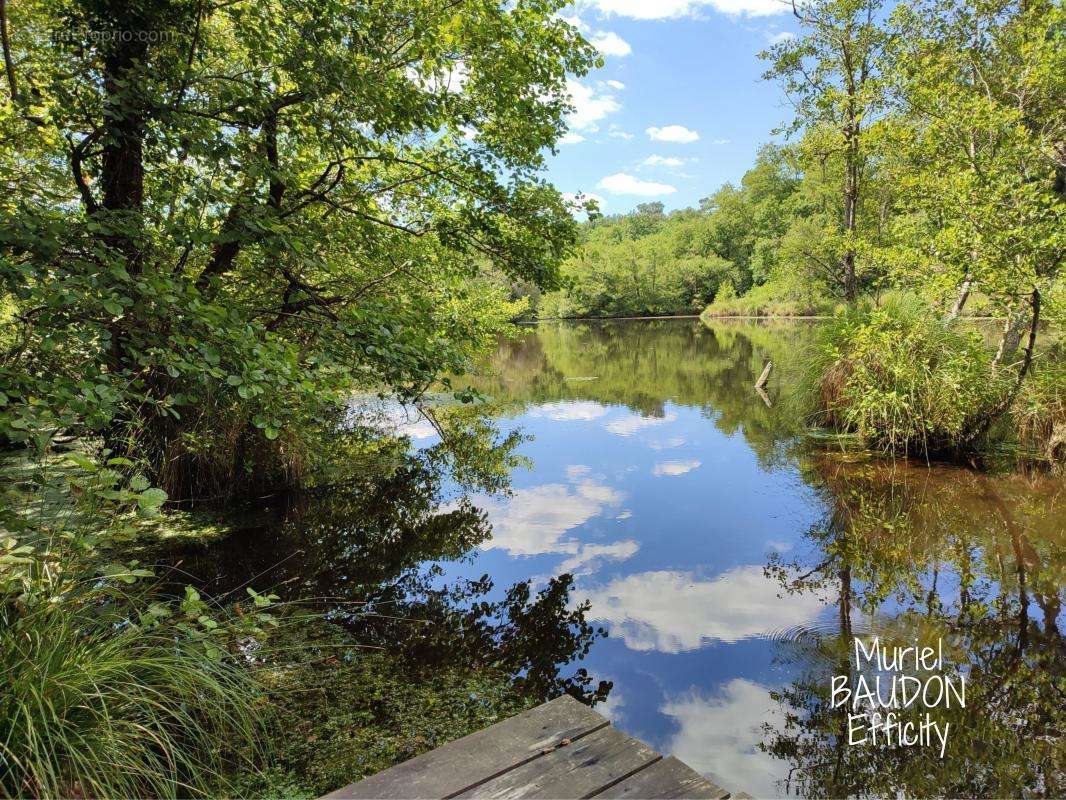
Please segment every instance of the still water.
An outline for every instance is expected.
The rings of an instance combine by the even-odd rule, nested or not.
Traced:
[[[509,440],[521,462],[509,467],[509,492],[464,488],[445,470],[437,428],[415,413],[398,424],[412,442],[412,462],[386,483],[363,480],[350,498],[315,497],[216,558],[219,574],[267,574],[274,586],[295,582],[303,593],[398,600],[416,595],[461,609],[463,632],[480,627],[516,670],[591,692],[600,680],[613,684],[600,709],[623,730],[682,760],[728,789],[759,796],[894,794],[971,796],[1060,795],[1066,791],[1062,734],[1066,701],[1063,593],[1066,586],[1066,489],[1061,477],[856,458],[807,437],[793,397],[803,350],[815,331],[809,323],[661,321],[542,324],[501,348],[474,383],[492,401],[489,421],[498,439]],[[839,642],[874,634],[895,642],[942,641],[951,669],[968,677],[966,709],[936,710],[939,722],[952,724],[942,759],[938,747],[848,747],[840,711],[827,704],[829,680],[848,665]],[[491,629],[490,621],[515,611],[528,597],[507,591],[524,582],[549,594],[551,626],[532,613]],[[776,364],[764,399],[751,388],[768,358]],[[583,609],[586,622],[607,634],[578,633],[569,614]],[[461,649],[466,633],[437,649]],[[512,652],[516,638],[531,644],[520,656]],[[565,599],[557,580],[572,575]],[[578,666],[589,674],[565,684]]]

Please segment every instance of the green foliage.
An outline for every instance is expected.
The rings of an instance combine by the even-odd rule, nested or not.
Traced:
[[[868,448],[890,452],[927,454],[968,448],[979,425],[993,414],[1009,391],[1009,379],[993,370],[990,350],[978,332],[953,327],[910,298],[889,297],[881,307],[860,307],[846,312],[827,325],[820,348],[810,364],[816,420],[822,425],[857,435]]]
[[[1049,297],[1060,283],[1066,209],[1066,174],[1059,145],[1066,134],[1062,105],[1066,92],[1066,60],[1062,41],[1066,16],[1061,3],[920,0],[898,6],[892,17],[894,35],[888,74],[893,91],[894,111],[882,145],[885,168],[897,194],[900,208],[893,222],[897,244],[884,254],[898,280],[918,289],[942,307],[951,307],[964,280],[969,277],[988,299],[996,316],[1009,316],[1022,312],[1034,288]]]
[[[543,297],[538,306],[539,317],[596,317],[698,313],[727,286],[743,291],[795,268],[778,258],[779,242],[799,215],[806,215],[808,210],[795,207],[792,200],[800,181],[791,153],[770,145],[761,149],[755,166],[745,174],[739,187],[727,185],[701,202],[701,208],[664,214],[660,203],[644,203],[629,215],[596,218],[583,225],[579,251],[563,265],[566,289]]]
[[[485,262],[511,278],[551,288],[575,235],[575,225],[557,191],[541,179],[544,155],[564,129],[567,73],[583,73],[599,61],[594,49],[555,13],[561,2],[505,4],[484,0],[448,8],[427,0],[355,5],[324,0],[223,5],[164,0],[127,3],[84,0],[31,0],[10,10],[11,56],[16,75],[0,108],[0,273],[1,341],[12,343],[0,361],[0,438],[41,447],[58,431],[101,436],[116,454],[144,457],[152,480],[174,498],[207,497],[246,490],[248,474],[265,483],[285,483],[305,459],[304,433],[333,425],[348,393],[373,387],[414,397],[440,375],[461,373],[519,309],[478,277]]]
[[[5,796],[180,797],[216,794],[239,764],[246,768],[258,758],[266,709],[258,701],[259,689],[232,659],[207,657],[199,642],[181,629],[215,624],[203,613],[174,626],[170,607],[118,594],[112,587],[92,587],[77,584],[72,591],[28,609],[5,596],[0,607],[0,668],[4,676],[0,697],[0,790]],[[112,578],[120,580],[126,573],[118,571]]]
[[[703,311],[702,316],[707,319],[732,316],[774,317],[817,316],[831,313],[835,304],[833,299],[822,294],[812,285],[791,283],[781,280],[756,286],[739,298],[729,283],[721,290],[713,302]]]
[[[182,796],[217,793],[237,764],[252,764],[261,753],[263,708],[258,705],[259,691],[244,668],[237,642],[249,643],[273,625],[271,597],[249,594],[252,612],[231,616],[188,587],[182,600],[170,598],[148,583],[154,571],[123,554],[126,546],[146,529],[160,526],[165,492],[153,487],[128,458],[110,457],[100,464],[77,449],[45,459],[9,454],[0,465],[0,670],[5,676],[0,695],[0,792],[6,796]]]
[[[264,771],[239,775],[236,796],[277,797],[317,797],[517,713],[532,705],[534,700],[517,692],[506,674],[488,669],[447,665],[442,667],[418,665],[385,649],[360,647],[357,638],[340,627],[298,615],[285,623],[267,651],[256,676],[268,689],[278,728],[277,745]]]

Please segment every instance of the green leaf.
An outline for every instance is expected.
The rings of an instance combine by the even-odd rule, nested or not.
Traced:
[[[167,500],[168,496],[166,492],[158,488],[153,487],[140,492],[137,496],[137,502],[141,509],[146,510],[157,509]]]

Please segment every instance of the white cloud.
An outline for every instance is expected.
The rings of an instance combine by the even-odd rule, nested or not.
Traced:
[[[672,124],[661,127],[652,126],[645,130],[650,139],[657,141],[680,143],[691,143],[696,141],[700,138],[698,133],[681,125]]]
[[[686,163],[685,159],[677,157],[667,157],[659,155],[651,155],[641,162],[641,166],[652,167],[678,168],[682,166]]]
[[[625,510],[616,516],[615,519],[621,521],[631,518],[633,515],[630,510]]]
[[[772,45],[796,39],[796,35],[794,33],[786,31],[781,31],[769,37],[768,41]]]
[[[585,476],[591,472],[591,468],[585,465],[570,465],[566,467],[566,473],[569,480],[576,481]]]
[[[651,473],[656,476],[679,476],[685,474],[698,468],[702,463],[698,460],[689,460],[685,461],[676,460],[656,463]]]
[[[581,553],[581,542],[572,538],[563,538],[566,533],[600,514],[608,507],[618,506],[624,498],[624,494],[614,489],[591,480],[584,480],[573,486],[556,483],[516,489],[507,498],[483,494],[472,497],[474,504],[486,512],[492,527],[492,538],[480,546],[484,549],[502,549],[512,556],[554,553],[577,555]]]
[[[608,137],[625,140],[630,140],[634,138],[632,134],[624,130],[613,124],[608,131]]]
[[[712,140],[712,144],[717,145],[722,145],[729,144],[732,140],[723,138],[719,139]]]
[[[654,450],[659,450],[675,448],[679,447],[685,444],[686,440],[682,437],[672,437],[667,439],[647,443],[649,447]]]
[[[607,423],[604,427],[608,432],[623,436],[629,436],[645,428],[671,423],[677,420],[676,414],[668,413],[661,417],[649,417],[638,414],[632,413],[625,417]]]
[[[596,89],[571,78],[567,80],[567,91],[574,109],[567,117],[569,127],[579,130],[594,131],[598,129],[597,123],[609,115],[621,109],[621,105],[612,94],[600,92]]]
[[[621,638],[630,649],[674,653],[696,650],[710,641],[731,642],[770,634],[784,628],[811,625],[823,609],[821,601],[809,594],[780,598],[778,581],[766,578],[760,565],[748,565],[732,569],[710,580],[697,579],[692,572],[672,571],[654,571],[625,576],[588,592],[591,608],[589,618],[608,623],[611,636]]]
[[[540,417],[546,417],[558,421],[590,421],[604,416],[607,412],[607,408],[598,403],[590,401],[560,401],[541,405],[528,410],[530,415]]]
[[[579,5],[594,8],[604,15],[612,14],[638,19],[662,19],[693,15],[708,7],[722,13],[733,15],[766,16],[791,11],[791,7],[780,0],[580,0]]]
[[[639,544],[631,539],[607,544],[584,544],[577,553],[563,561],[556,569],[557,574],[568,573],[579,575],[586,575],[591,573],[600,562],[606,560],[621,561],[632,557],[639,549]]]
[[[560,137],[559,142],[562,145],[567,145],[579,143],[585,141],[585,137],[580,134],[573,132],[569,132]]]
[[[736,678],[723,685],[716,696],[704,696],[694,690],[666,701],[661,710],[678,721],[679,729],[665,749],[701,773],[708,775],[721,786],[734,790],[742,789],[756,797],[778,797],[781,790],[775,783],[781,776],[782,764],[771,755],[759,749],[758,745],[765,740],[763,724],[774,724],[778,707],[770,696],[767,688],[746,679]]]
[[[604,177],[599,183],[598,187],[615,194],[632,195],[651,197],[671,194],[676,191],[676,187],[668,184],[642,180],[625,173],[618,173]]]
[[[594,34],[590,41],[604,56],[622,57],[630,54],[632,49],[629,43],[613,32],[607,31],[601,31]]]
[[[625,89],[625,84],[617,80],[610,79],[605,82],[607,86],[616,90],[621,90]]]

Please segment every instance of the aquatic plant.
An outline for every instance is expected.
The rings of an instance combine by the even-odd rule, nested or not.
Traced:
[[[977,444],[977,432],[999,414],[1013,377],[1005,370],[995,371],[991,354],[978,331],[946,323],[913,298],[890,295],[880,307],[861,306],[843,311],[824,328],[822,339],[812,356],[807,376],[814,420],[821,426],[857,435],[867,447],[886,452],[928,455],[969,449]]]

